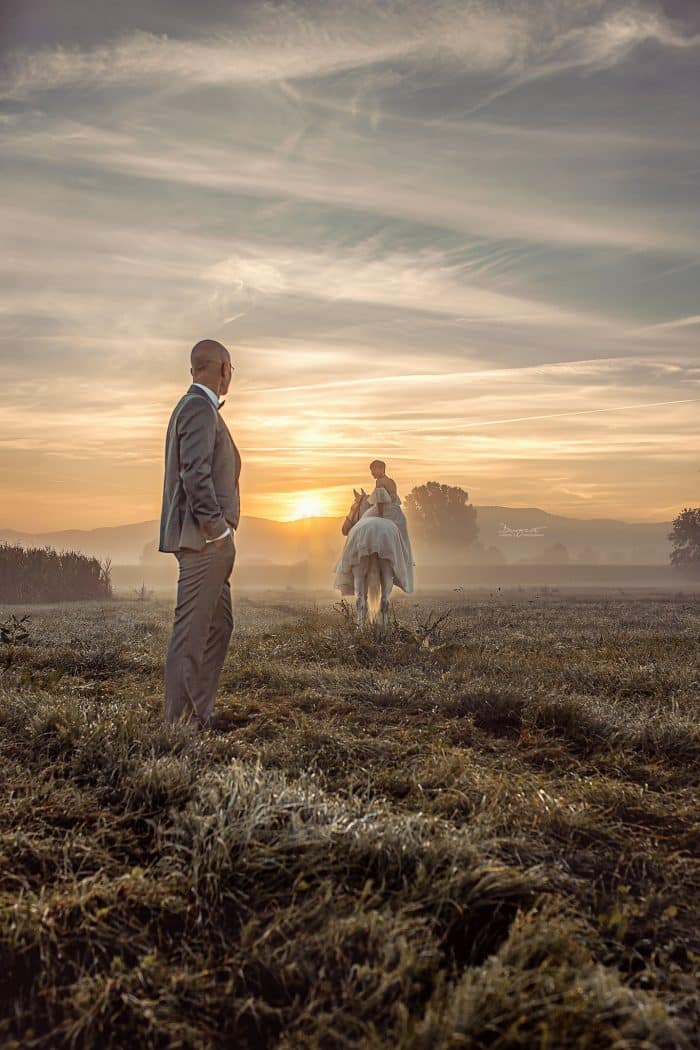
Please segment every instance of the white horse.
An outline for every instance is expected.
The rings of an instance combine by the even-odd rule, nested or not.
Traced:
[[[394,564],[392,560],[379,554],[397,543],[393,533],[400,534],[397,525],[392,521],[381,516],[362,518],[370,506],[368,495],[362,488],[359,492],[354,488],[354,501],[342,526],[343,535],[353,534],[346,544],[346,550],[351,543],[354,551],[350,555],[350,565],[357,612],[357,626],[363,628],[369,612],[370,621],[375,622],[379,613],[381,627],[385,629],[388,625],[389,598],[394,584]],[[346,593],[345,581],[342,577],[342,557],[336,578],[336,586]]]

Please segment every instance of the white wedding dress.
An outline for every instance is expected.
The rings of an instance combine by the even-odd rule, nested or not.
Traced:
[[[352,595],[354,591],[353,570],[363,556],[377,554],[391,563],[394,575],[394,584],[407,593],[413,593],[413,559],[406,519],[401,507],[401,501],[398,495],[392,498],[385,488],[380,488],[373,491],[368,498],[370,505],[350,531],[340,559],[335,567],[334,588],[340,590],[343,595]]]

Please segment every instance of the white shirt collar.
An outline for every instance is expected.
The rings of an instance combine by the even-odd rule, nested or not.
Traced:
[[[192,384],[205,391],[217,409],[218,409],[219,405],[219,398],[210,388],[203,384],[194,382],[196,383]]]

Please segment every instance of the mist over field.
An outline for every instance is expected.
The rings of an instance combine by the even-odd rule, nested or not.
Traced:
[[[438,543],[414,541],[418,587],[567,585],[671,587],[692,586],[693,581],[669,569],[671,522],[645,523],[565,518],[535,508],[477,507],[478,542],[456,551]],[[322,591],[331,585],[333,568],[343,546],[338,518],[307,518],[285,523],[243,516],[237,535],[236,581],[244,589],[267,589],[285,586]],[[106,529],[35,534],[0,529],[0,541],[36,546],[48,545],[61,549],[75,549],[102,559],[111,558],[115,587],[128,590],[145,583],[149,588],[172,591],[177,578],[174,560],[157,552],[158,522],[143,523]]]

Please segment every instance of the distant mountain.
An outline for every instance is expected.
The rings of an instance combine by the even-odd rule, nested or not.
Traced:
[[[529,559],[557,544],[563,544],[572,559],[614,561],[642,564],[667,564],[670,546],[667,537],[672,522],[630,523],[612,519],[578,519],[551,514],[538,508],[515,508],[499,506],[476,507],[480,544],[485,548],[496,547],[509,563]],[[341,518],[311,518],[288,522],[278,522],[262,518],[243,516],[236,538],[239,563],[292,565],[303,561],[333,563],[342,547]],[[158,521],[152,521],[88,530],[67,530],[34,534],[10,529],[0,529],[0,542],[20,543],[26,546],[50,546],[60,549],[78,550],[104,560],[109,557],[114,564],[132,565],[162,561],[162,556],[156,552]],[[431,562],[440,563],[440,552],[421,551],[422,561],[429,553]],[[522,530],[537,530],[538,535]]]
[[[106,527],[89,530],[66,530],[38,533],[20,532],[16,530],[0,530],[0,542],[18,543],[24,546],[50,546],[59,550],[75,550],[102,559],[110,557],[114,563],[131,563],[138,562],[145,545],[153,540],[158,532],[158,522],[148,521],[139,523],[113,527]]]
[[[236,534],[236,542],[239,560],[244,558],[247,563],[293,564],[302,560],[332,557],[342,549],[343,538],[340,531],[341,519],[329,518],[311,518],[288,522],[278,522],[262,518],[243,516]],[[68,530],[40,533],[22,532],[10,529],[0,529],[0,543],[6,542],[28,546],[50,546],[60,550],[76,550],[101,559],[110,558],[114,564],[137,564],[144,560],[163,559],[156,549],[160,522],[152,520],[135,524],[86,530]]]
[[[613,519],[581,519],[551,514],[538,508],[512,508],[496,506],[477,507],[479,539],[484,546],[497,546],[509,562],[535,556],[539,550],[562,544],[571,556],[582,560],[588,555],[594,560],[641,564],[668,563],[670,546],[667,536],[672,526],[671,522],[631,523]],[[520,535],[511,535],[521,530],[533,530]]]

